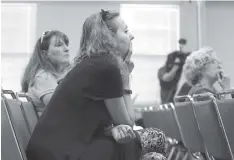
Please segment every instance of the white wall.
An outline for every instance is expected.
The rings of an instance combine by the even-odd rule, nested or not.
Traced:
[[[180,2],[180,34],[181,38],[185,38],[188,40],[185,48],[187,51],[191,51],[196,50],[198,46],[197,41],[197,15],[196,6],[196,2],[192,1],[194,2],[188,3],[190,2]]]
[[[144,4],[176,4],[180,5],[180,20],[181,32],[180,30],[181,37],[188,38],[188,43],[187,50],[192,50],[196,49],[197,44],[196,35],[196,7],[195,3],[182,2],[176,1],[159,1],[143,2],[126,1],[108,2],[104,1],[100,2],[78,1],[71,2],[59,1],[50,2],[46,1],[36,1],[30,0],[22,2],[18,0],[14,2],[21,3],[37,3],[37,12],[35,20],[36,22],[35,28],[31,29],[36,31],[36,38],[33,43],[41,36],[43,32],[47,30],[54,29],[60,30],[67,34],[70,40],[70,53],[72,54],[72,58],[75,56],[78,50],[80,37],[81,37],[81,31],[83,23],[86,17],[95,12],[99,12],[101,8],[106,9],[120,11],[120,3],[131,4],[139,3]],[[20,78],[23,71],[22,68],[23,66],[23,69],[27,62],[26,60],[22,63],[22,67],[15,67],[12,62],[14,58],[8,57],[3,59],[3,64],[4,68],[8,67],[2,75],[3,79],[8,84],[5,88],[14,90],[18,92]],[[137,67],[143,66],[151,69],[149,74],[152,74],[152,82],[158,83],[157,75],[157,71],[159,67],[163,64],[165,60],[165,56],[163,57],[155,57],[149,60],[139,57],[135,57],[136,69],[141,70]],[[159,89],[159,85],[154,85],[153,93],[148,93],[152,96],[159,97],[158,95],[155,95],[154,91]],[[4,0],[5,4],[8,0]],[[144,72],[142,72],[142,76],[144,76]],[[12,88],[11,84],[15,84]],[[15,57],[16,61],[18,59]],[[11,66],[9,69],[9,65]]]
[[[196,3],[192,2],[193,3],[186,2],[172,1],[163,2],[165,1],[143,2],[120,2],[122,1],[114,2],[78,2],[39,2],[37,12],[37,37],[41,36],[42,32],[49,29],[57,29],[62,31],[67,34],[71,41],[70,48],[72,56],[73,57],[75,56],[78,50],[82,27],[85,18],[89,16],[93,13],[98,12],[103,8],[104,9],[120,11],[120,7],[121,3],[128,4],[176,4],[180,6],[180,36],[184,38],[188,39],[188,44],[185,49],[189,51],[197,49],[197,40]],[[157,71],[160,66],[162,66],[165,61],[165,57],[154,57],[150,58],[134,56],[133,59],[135,63],[135,70],[138,70],[138,78],[140,73],[141,73],[140,77],[145,77],[145,75],[150,75],[148,82],[152,84],[152,88],[151,92],[146,89],[150,87],[146,85],[149,83],[142,83],[142,87],[147,91],[147,93],[137,92],[137,89],[135,88],[136,93],[140,95],[137,100],[138,103],[145,99],[155,99],[159,100],[159,87],[160,87],[158,82]],[[140,81],[136,77],[133,79],[133,83]],[[141,70],[148,67],[147,74],[145,69],[142,73]],[[139,83],[136,84],[139,85]]]
[[[100,11],[101,8],[119,11],[121,3],[134,3],[157,4],[176,4],[180,5],[180,36],[184,38],[188,39],[188,44],[185,50],[192,51],[196,49],[198,45],[197,26],[197,19],[196,2],[192,1],[191,3],[184,1],[180,2],[176,1],[167,2],[163,1],[139,2],[129,2],[125,1],[109,2],[104,1],[100,2],[74,1],[67,2],[63,1],[51,2],[35,2],[38,4],[37,11],[36,38],[39,38],[44,31],[51,29],[57,29],[62,31],[67,34],[71,42],[70,49],[73,58],[75,56],[78,50],[79,44],[79,40],[81,35],[81,31],[83,23],[86,17],[93,13]],[[232,68],[234,68],[233,58],[234,60],[234,30],[234,2],[218,2],[210,1],[205,3],[202,9],[202,33],[203,45],[208,45],[215,48],[219,56],[224,64],[225,71],[229,74],[232,80],[234,81],[234,71],[233,73]],[[161,59],[159,57],[155,62],[155,66],[159,67],[164,59],[162,56]],[[155,75],[158,70],[155,69]],[[232,84],[234,88],[234,82]]]
[[[212,2],[206,2],[206,26],[207,36],[206,34],[207,41],[207,45],[208,45],[214,48],[217,52],[218,57],[220,58],[223,63],[224,69],[230,77],[232,81],[232,86],[234,89],[234,1],[214,1]]]
[[[101,8],[106,9],[120,11],[120,3],[130,3],[163,4],[179,4],[181,8],[180,18],[181,22],[180,24],[181,28],[180,35],[181,33],[181,37],[187,38],[188,40],[187,50],[193,50],[197,48],[196,17],[196,8],[195,3],[182,2],[180,3],[175,1],[169,2],[162,2],[158,1],[154,2],[120,2],[122,1],[114,2],[84,2],[79,1],[75,2],[38,2],[37,17],[37,38],[41,36],[42,33],[46,30],[53,29],[57,29],[62,31],[66,33],[69,37],[71,41],[71,52],[74,57],[79,47],[79,41],[81,34],[81,29],[85,18],[93,13],[100,11]]]
[[[118,11],[119,9],[119,5],[114,2],[110,3],[106,2],[39,2],[38,4],[37,15],[37,38],[41,36],[41,34],[46,30],[53,29],[57,29],[67,34],[70,40],[70,44],[71,48],[70,49],[73,56],[74,57],[78,50],[79,44],[79,40],[81,36],[81,31],[83,23],[84,22],[86,17],[101,10],[101,8],[106,9],[114,10]]]

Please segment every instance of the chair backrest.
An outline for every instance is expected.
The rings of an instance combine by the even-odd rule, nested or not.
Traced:
[[[174,117],[173,110],[171,109],[165,109],[165,110],[147,111],[146,111],[142,113],[143,119],[145,126],[146,127],[154,127],[160,129],[165,132],[166,135],[172,138],[176,138],[177,140],[181,140],[181,136],[176,122]]]
[[[230,159],[230,155],[229,153],[227,144],[218,120],[218,116],[214,107],[215,107],[213,102],[211,101],[207,101],[203,102],[198,102],[194,103],[195,107],[196,116],[200,126],[201,132],[202,135],[206,144],[209,154],[217,158],[224,159]],[[218,108],[221,116],[228,139],[232,149],[232,153],[234,154],[234,129],[233,125],[234,119],[233,114],[234,116],[234,100],[224,100],[226,101],[221,101],[217,103]]]
[[[194,116],[193,111],[192,104],[189,102],[183,102],[179,103],[176,103],[175,105],[175,109],[178,119],[179,124],[177,125],[180,125],[181,131],[183,135],[183,141],[186,147],[192,151],[193,152],[205,152],[205,149],[202,142],[202,137],[198,128],[196,120]]]
[[[24,112],[22,112],[22,107],[21,102],[17,99],[10,99],[5,97],[4,95],[9,94],[10,94],[14,95],[12,98],[15,98],[14,92],[12,90],[11,94],[8,90],[8,92],[3,92],[3,94],[2,98],[4,101],[5,105],[8,110],[9,115],[10,119],[14,125],[17,138],[18,138],[20,143],[22,144],[24,149],[26,149],[28,143],[31,135],[30,134],[29,126],[26,120],[25,119]]]
[[[229,142],[230,145],[232,150],[233,156],[234,154],[234,129],[233,125],[234,121],[234,99],[230,99],[232,100],[219,101],[218,104],[218,105],[223,122],[227,135]]]
[[[31,101],[31,100],[27,94],[23,93],[17,93],[17,98],[21,101],[22,109],[23,113],[24,111],[25,118],[28,123],[29,127],[30,134],[32,134],[33,131],[38,121],[38,116],[34,106]]]
[[[1,105],[1,130],[1,156],[3,160],[26,160],[26,158],[25,153],[23,147],[19,141],[17,136],[16,135],[14,130],[15,126],[14,122],[13,124],[8,113],[8,111],[2,96]]]

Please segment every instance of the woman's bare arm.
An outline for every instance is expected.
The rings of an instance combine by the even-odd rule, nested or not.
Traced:
[[[134,123],[131,119],[128,112],[127,107],[125,103],[124,97],[118,97],[120,98],[116,98],[108,99],[104,100],[106,106],[111,116],[114,121],[114,123],[118,125],[123,124],[128,125],[132,127]]]

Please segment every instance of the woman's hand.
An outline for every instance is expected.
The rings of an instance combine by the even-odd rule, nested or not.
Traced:
[[[126,54],[125,53],[125,57],[123,57],[123,60],[126,61],[130,61],[132,54],[132,43],[130,43],[129,46],[129,48]]]
[[[229,77],[225,75],[223,75],[223,72],[219,74],[219,83],[221,87],[225,90],[230,89],[231,83],[231,81]]]
[[[131,72],[133,71],[134,67],[134,63],[131,61],[124,61],[125,65],[126,65],[126,69],[122,76],[123,76],[124,82],[123,80],[124,85],[123,83],[124,89],[128,89],[129,88],[130,78]]]
[[[129,74],[130,75],[134,68],[134,63],[131,61],[125,61],[125,63],[127,66]]]
[[[127,125],[120,125],[113,127],[111,130],[112,135],[115,140],[119,143],[127,143],[136,138],[136,136],[131,127]]]
[[[125,56],[124,61],[127,66],[129,74],[131,74],[131,72],[132,72],[134,68],[134,64],[131,60],[132,52],[132,44],[130,43],[129,49],[127,55],[126,53],[126,58]]]

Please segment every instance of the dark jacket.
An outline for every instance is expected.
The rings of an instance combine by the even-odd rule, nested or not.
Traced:
[[[171,53],[167,56],[167,59],[165,65],[159,69],[158,74],[161,90],[160,89],[161,99],[161,103],[163,104],[173,102],[173,100],[177,90],[178,83],[180,79],[182,72],[183,66],[187,57],[190,54],[188,53],[181,53],[180,51],[176,51]],[[178,69],[176,74],[174,78],[170,81],[165,81],[162,79],[163,75],[171,70],[174,65],[179,65],[179,69]],[[175,64],[174,60],[177,58],[181,59],[179,64]]]

